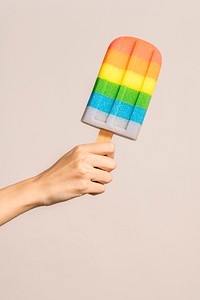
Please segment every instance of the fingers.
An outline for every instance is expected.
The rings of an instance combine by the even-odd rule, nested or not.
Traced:
[[[105,171],[110,172],[116,168],[116,163],[114,159],[110,157],[93,154],[90,154],[87,158],[89,164],[91,165],[95,168],[97,168]]]
[[[83,188],[83,192],[81,189],[81,194],[88,194],[95,195],[100,194],[104,192],[106,188],[105,189],[105,184],[107,184],[111,182],[112,180],[112,176],[110,172],[103,170],[90,166],[90,167],[85,175],[87,176],[83,182],[84,183]]]
[[[114,144],[110,143],[94,143],[92,144],[82,145],[87,152],[99,155],[105,155],[111,158],[114,158],[114,154],[115,150]]]
[[[93,182],[92,182],[90,186],[90,192],[89,190],[88,194],[93,195],[95,195],[100,194],[105,192],[105,185],[99,183]]]
[[[103,184],[106,184],[111,182],[112,181],[112,177],[111,173],[101,170],[97,169],[94,169],[93,173],[91,175],[91,181],[96,182]]]
[[[111,171],[117,166],[114,160],[114,145],[111,143],[95,143],[93,144],[78,145],[64,155],[53,165],[45,171],[40,174],[39,178],[41,189],[46,191],[46,195],[43,204],[45,205],[49,205],[81,196],[85,194],[90,194],[95,195],[103,193],[105,190],[105,185],[110,182],[112,179]]]
[[[89,194],[96,195],[105,192],[105,184],[112,182],[112,176],[110,172],[115,169],[116,165],[114,158],[114,151],[115,149],[113,143],[95,143],[91,144],[79,145],[74,148],[71,153],[74,158],[74,162],[73,171],[77,171],[78,177],[81,183],[79,191],[81,195],[85,194]]]

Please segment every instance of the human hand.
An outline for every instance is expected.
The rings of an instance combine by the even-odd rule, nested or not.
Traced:
[[[0,190],[0,226],[21,214],[33,208],[45,205],[50,205],[77,197],[86,194],[90,194],[94,195],[102,193],[105,191],[105,184],[109,183],[112,180],[111,171],[115,168],[116,164],[114,160],[114,145],[110,143],[97,143],[95,144],[79,145],[67,153],[62,157],[51,167],[37,176],[32,177],[4,188]]]
[[[102,193],[105,191],[105,184],[111,182],[112,178],[111,171],[115,169],[116,165],[114,158],[114,145],[111,143],[98,143],[93,144],[89,144],[77,146],[63,156],[51,167],[34,178],[40,188],[42,197],[40,197],[41,201],[40,205],[50,205],[77,197],[86,194],[90,194],[94,195]]]

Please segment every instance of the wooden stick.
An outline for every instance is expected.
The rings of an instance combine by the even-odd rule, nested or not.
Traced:
[[[96,143],[110,142],[112,138],[113,134],[113,133],[104,129],[100,129],[98,136],[96,140]]]

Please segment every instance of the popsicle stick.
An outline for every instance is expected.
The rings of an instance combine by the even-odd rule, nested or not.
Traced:
[[[113,134],[113,132],[103,129],[100,129],[98,136],[96,140],[96,143],[110,142],[112,138]]]

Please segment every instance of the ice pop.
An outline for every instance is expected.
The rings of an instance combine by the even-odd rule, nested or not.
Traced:
[[[97,78],[91,95],[81,121],[101,129],[97,141],[110,141],[113,133],[126,137],[133,140],[136,140],[144,120],[149,103],[154,90],[159,73],[162,59],[159,50],[153,45],[146,41],[132,37],[120,37],[111,42],[106,53]]]

